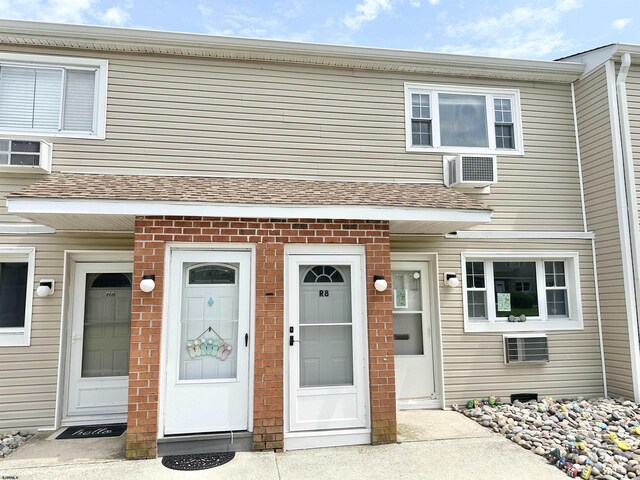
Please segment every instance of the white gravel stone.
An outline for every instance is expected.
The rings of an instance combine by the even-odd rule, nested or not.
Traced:
[[[0,458],[4,457],[8,455],[14,451],[22,445],[34,435],[24,432],[13,431],[4,433],[0,432]]]

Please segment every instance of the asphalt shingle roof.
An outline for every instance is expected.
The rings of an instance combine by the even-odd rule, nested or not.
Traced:
[[[487,206],[465,194],[436,183],[400,183],[293,180],[258,178],[237,178],[182,176],[153,176],[63,173],[53,173],[46,178],[8,196],[18,198],[157,201],[247,205],[290,205],[355,206],[415,208],[436,208],[470,210],[491,210]]]

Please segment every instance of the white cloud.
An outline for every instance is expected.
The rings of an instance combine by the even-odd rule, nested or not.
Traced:
[[[355,12],[351,12],[344,16],[343,22],[347,27],[353,30],[358,30],[365,24],[374,20],[383,12],[387,12],[392,11],[395,6],[398,2],[398,0],[364,0],[355,7]]]
[[[419,8],[421,6],[421,2],[418,0],[410,0],[410,5],[415,8]]]
[[[559,50],[569,48],[573,43],[566,38],[561,28],[563,24],[562,20],[565,14],[582,6],[579,0],[556,0],[552,6],[543,7],[524,5],[498,16],[482,16],[476,20],[453,23],[448,21],[446,16],[440,17],[444,24],[444,33],[452,40],[441,49],[446,52],[507,57],[541,58]]]
[[[101,17],[102,23],[110,25],[120,26],[124,25],[129,22],[130,15],[128,11],[118,6],[114,6],[105,11]]]
[[[440,2],[440,0],[428,0],[431,5],[435,6],[439,4]]]
[[[84,24],[91,23],[114,25],[125,25],[129,20],[129,11],[132,7],[131,1],[127,1],[117,5],[103,6],[101,0],[0,0],[0,17],[12,19],[33,20],[51,22]]]
[[[239,9],[235,7],[229,6],[222,10],[215,9],[201,2],[198,6],[208,32],[215,35],[234,36],[257,38],[270,38],[283,40],[304,41],[310,41],[314,38],[312,31],[296,31],[290,28],[284,17],[290,18],[298,15],[285,15],[279,11],[265,15],[252,12],[247,9]],[[296,4],[300,2],[292,2]]]
[[[616,19],[611,22],[612,29],[613,28],[617,30],[621,30],[625,28],[632,20],[632,18],[618,18],[620,19]]]

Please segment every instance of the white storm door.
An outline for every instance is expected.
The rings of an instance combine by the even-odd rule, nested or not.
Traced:
[[[396,384],[396,395],[399,400],[426,400],[436,398],[432,336],[433,332],[430,313],[428,281],[429,266],[428,262],[392,262],[393,322]]]
[[[249,409],[249,349],[251,290],[251,252],[173,250],[171,258],[169,282],[169,301],[166,337],[166,392],[164,410],[164,434],[171,434],[243,431],[248,429]]]
[[[67,393],[67,419],[77,417],[90,418],[102,416],[126,415],[127,411],[130,330],[132,291],[132,263],[76,263],[74,272],[72,313],[70,325],[69,370]]]
[[[289,354],[289,431],[300,431],[367,427],[365,362],[366,358],[363,301],[362,263],[360,255],[291,255],[288,274],[289,296],[289,324],[287,330]]]

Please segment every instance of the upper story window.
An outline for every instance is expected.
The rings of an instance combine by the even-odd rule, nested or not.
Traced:
[[[105,133],[107,61],[78,58],[0,53],[0,135],[7,137],[35,136],[40,137],[77,137],[104,138]]]
[[[477,332],[492,331],[517,331],[582,329],[582,318],[577,254],[499,254],[485,255],[464,253],[463,258],[463,290],[465,310],[465,331]]]
[[[500,90],[479,88],[420,84],[405,84],[406,138],[406,147],[408,151],[425,151],[462,153],[522,154],[523,150],[519,102],[519,92],[515,90]]]

